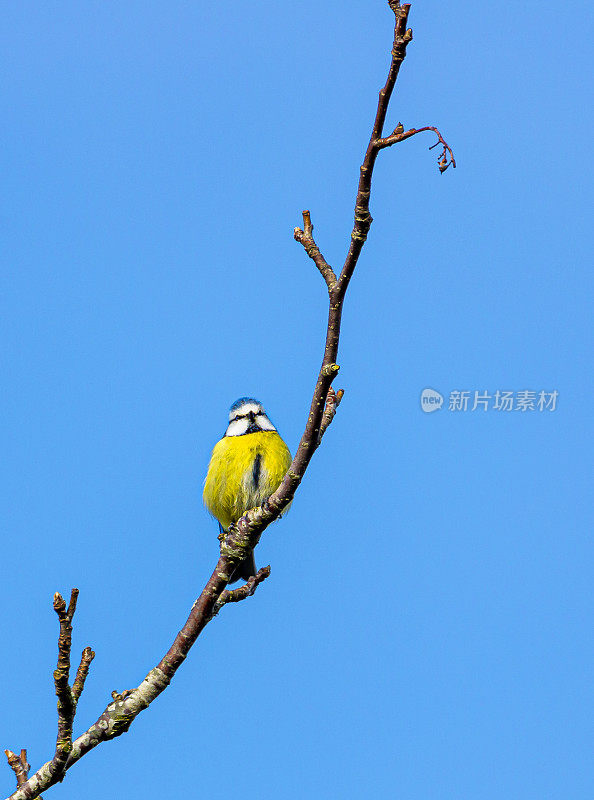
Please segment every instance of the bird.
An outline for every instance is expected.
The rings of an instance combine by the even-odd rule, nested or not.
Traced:
[[[259,401],[250,397],[241,397],[230,406],[228,426],[224,436],[213,448],[204,484],[203,501],[210,514],[218,520],[221,533],[227,531],[230,525],[240,519],[248,509],[261,506],[280,485],[292,461],[291,453]],[[256,574],[254,554],[253,551],[238,565],[229,579],[229,584],[241,579],[247,580]]]

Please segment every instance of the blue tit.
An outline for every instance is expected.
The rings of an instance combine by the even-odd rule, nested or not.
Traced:
[[[223,438],[214,446],[204,485],[203,500],[208,511],[218,520],[221,532],[225,531],[249,509],[260,506],[277,489],[289,468],[292,458],[287,446],[268,417],[261,403],[253,398],[241,397],[230,407],[229,423]],[[257,573],[253,551],[238,566],[231,577],[229,583],[242,579],[246,580]]]

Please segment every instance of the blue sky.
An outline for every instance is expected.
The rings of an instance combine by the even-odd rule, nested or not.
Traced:
[[[199,641],[168,690],[136,721],[130,733],[86,756],[47,797],[77,797],[241,794],[244,799],[397,797],[401,800],[579,800],[593,796],[592,721],[591,372],[591,51],[592,11],[580,1],[553,10],[531,1],[507,8],[462,0],[450,7],[428,0],[410,10],[414,32],[387,124],[438,125],[456,152],[459,168],[440,177],[427,133],[379,155],[372,201],[373,227],[346,300],[338,382],[346,396],[287,518],[267,530],[257,551],[257,563],[273,565],[271,578],[248,603],[226,608]],[[224,430],[228,406],[241,394],[260,398],[292,450],[299,441],[322,352],[327,300],[321,277],[291,236],[303,208],[311,209],[319,245],[338,268],[348,245],[358,170],[389,60],[392,17],[382,0],[301,2],[24,2],[3,5],[4,82],[1,213],[5,237],[2,277],[1,511],[5,533],[1,746],[27,749],[35,767],[51,756],[55,735],[53,591],[80,588],[74,650],[91,643],[97,654],[77,716],[78,734],[98,717],[113,690],[135,687],[168,647],[216,561],[218,530],[201,505],[201,486],[212,447]],[[447,411],[452,391],[559,391],[555,412]],[[426,386],[441,391],[447,402],[437,413],[422,414],[418,397]],[[1,785],[12,792],[14,776],[5,766]]]

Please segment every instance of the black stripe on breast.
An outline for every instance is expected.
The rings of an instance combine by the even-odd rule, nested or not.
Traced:
[[[252,472],[253,482],[255,487],[258,488],[260,478],[261,470],[261,454],[257,452],[253,465]]]

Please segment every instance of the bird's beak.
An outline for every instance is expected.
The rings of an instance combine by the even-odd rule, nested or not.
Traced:
[[[248,416],[249,418],[249,422],[247,432],[252,433],[257,432],[261,430],[259,426],[255,421],[255,416],[254,412],[249,412]]]

